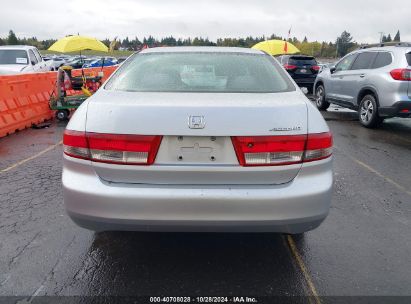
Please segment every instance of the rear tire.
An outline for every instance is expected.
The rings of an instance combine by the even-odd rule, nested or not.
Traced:
[[[55,115],[57,120],[61,121],[65,121],[68,120],[70,112],[68,112],[70,111],[66,109],[64,110],[58,110]]]
[[[369,94],[369,95],[364,96],[360,103],[358,112],[360,124],[361,123],[364,127],[369,128],[374,128],[380,126],[384,119],[379,116],[378,111],[378,105],[375,97],[374,96]]]
[[[325,90],[323,85],[320,85],[316,87],[315,92],[315,101],[316,105],[319,110],[324,111],[328,109],[330,105],[325,99]]]

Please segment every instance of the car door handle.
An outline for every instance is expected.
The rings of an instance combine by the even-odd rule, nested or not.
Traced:
[[[363,78],[365,77],[365,74],[360,74],[360,77]]]

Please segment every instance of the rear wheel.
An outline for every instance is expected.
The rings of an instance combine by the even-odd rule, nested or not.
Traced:
[[[318,85],[315,91],[315,99],[316,105],[318,109],[324,111],[328,109],[330,105],[325,99],[325,90],[323,85]]]
[[[65,109],[63,110],[58,110],[55,115],[56,117],[59,121],[63,121],[68,120],[69,114],[70,114],[69,110]]]
[[[359,112],[359,120],[361,124],[365,127],[369,128],[373,128],[377,127],[383,122],[383,118],[379,117],[378,112],[378,106],[376,100],[376,98],[372,95],[367,95],[361,100],[360,104],[358,114]]]

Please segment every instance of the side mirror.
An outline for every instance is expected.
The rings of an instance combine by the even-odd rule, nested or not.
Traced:
[[[304,87],[301,87],[301,91],[306,95],[308,94],[308,88]]]
[[[334,66],[330,67],[330,72],[331,74],[335,73],[336,69],[336,68],[337,67]]]

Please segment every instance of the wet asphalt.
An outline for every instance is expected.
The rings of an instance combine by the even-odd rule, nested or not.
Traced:
[[[333,133],[336,148],[334,154],[335,182],[334,193],[330,215],[319,228],[293,240],[306,272],[296,258],[285,235],[275,234],[221,234],[93,232],[77,227],[65,213],[62,198],[61,179],[62,145],[43,154],[35,155],[60,141],[66,123],[53,122],[49,128],[25,130],[0,140],[0,300],[12,300],[1,296],[19,296],[32,301],[32,296],[177,296],[251,296],[274,300],[270,296],[292,296],[292,303],[334,302],[324,296],[411,296],[411,119],[387,119],[380,129],[370,130],[360,126],[355,112],[334,107],[323,114]],[[36,157],[5,172],[1,171],[32,156]],[[400,303],[401,298],[388,298],[383,303]],[[305,298],[301,296],[313,296],[313,287],[322,298]]]

